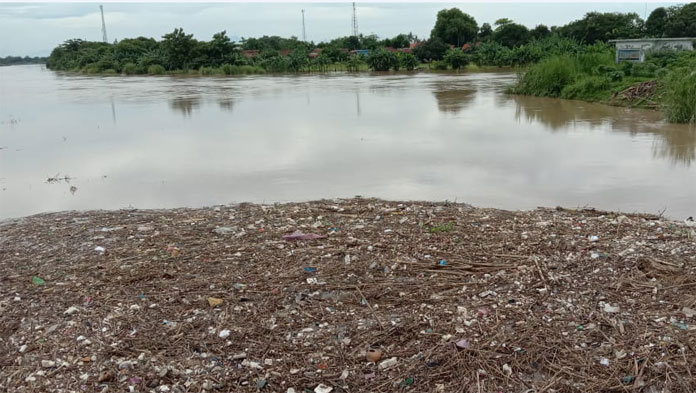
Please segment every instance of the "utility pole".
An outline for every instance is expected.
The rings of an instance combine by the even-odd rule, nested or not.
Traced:
[[[358,26],[356,10],[356,5],[354,1],[352,4],[353,8],[352,19],[352,30],[353,36],[358,37]]]
[[[306,42],[306,36],[305,23],[305,19],[304,14],[305,16],[305,10],[303,9],[301,10],[302,14],[302,38],[303,42]]]
[[[99,6],[101,13],[102,26],[103,42],[106,43],[108,42],[106,29],[105,22],[104,18],[103,5],[101,5]]]

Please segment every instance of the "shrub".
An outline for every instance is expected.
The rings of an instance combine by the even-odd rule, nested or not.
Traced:
[[[81,70],[81,72],[91,74],[99,73],[101,70],[100,66],[96,63],[91,63],[84,66]]]
[[[231,75],[235,73],[235,71],[234,73],[236,67],[230,64],[225,64],[220,67],[220,68],[222,72],[226,75]]]
[[[664,110],[667,120],[674,123],[696,123],[696,66],[673,69],[667,76],[664,81],[665,88],[663,98]]]
[[[576,54],[576,71],[588,74],[592,74],[593,70],[597,68],[601,65],[609,66],[613,66],[615,61],[613,51],[597,51],[596,49],[585,53]]]
[[[154,65],[150,65],[147,69],[147,73],[150,75],[161,75],[165,73],[165,68],[162,66],[158,64],[152,64]]]
[[[393,68],[398,69],[399,63],[396,54],[389,51],[383,49],[379,49],[370,53],[366,60],[368,65],[375,71],[387,71]]]
[[[655,71],[655,77],[661,79],[663,79],[668,75],[669,71],[667,68],[660,68]]]
[[[144,73],[142,67],[140,67],[133,63],[127,63],[123,65],[122,69],[122,73],[126,74],[127,75],[132,75]]]
[[[632,66],[631,75],[637,77],[646,77],[651,78],[655,76],[655,71],[659,68],[657,65],[650,63],[637,63]]]
[[[577,81],[563,88],[561,95],[562,98],[571,99],[595,99],[600,94],[606,90],[607,82],[607,78],[602,76],[592,76],[577,80]],[[614,72],[620,72],[619,70]]]
[[[512,64],[512,52],[510,49],[495,42],[486,42],[479,46],[475,51],[473,57],[474,62],[478,65],[487,65],[504,66]]]
[[[410,71],[416,68],[418,64],[418,58],[414,55],[410,53],[403,53],[399,58],[399,60],[402,66],[406,69]]]
[[[355,55],[351,56],[350,56],[346,62],[346,67],[348,71],[350,71],[355,72],[360,70],[361,65],[363,65],[364,61],[362,60],[362,56]]]
[[[431,68],[435,70],[447,70],[448,68],[448,66],[446,62],[444,61],[433,61],[431,64]]]
[[[614,71],[606,74],[606,75],[610,81],[618,81],[622,80],[625,75],[625,73],[621,71]]]
[[[685,67],[692,63],[696,58],[696,51],[678,51],[666,49],[664,50],[650,52],[646,57],[646,62],[657,65],[658,68],[670,66],[675,67]]]
[[[458,49],[450,49],[446,54],[443,60],[453,68],[451,69],[458,69],[466,66],[469,62],[469,56],[465,54],[462,50]]]
[[[198,73],[203,76],[218,75],[224,74],[222,68],[208,67],[200,67]]]
[[[513,88],[513,92],[530,95],[543,96],[558,97],[564,88],[574,82],[577,76],[577,72],[576,63],[572,55],[557,55],[543,60],[529,68],[518,80],[517,85]]]

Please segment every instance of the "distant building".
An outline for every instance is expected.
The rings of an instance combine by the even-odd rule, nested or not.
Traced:
[[[353,50],[349,52],[351,54],[365,56],[369,55],[369,50],[365,49],[361,49],[357,50]]]
[[[654,51],[667,50],[693,50],[695,38],[685,38],[655,38],[633,39],[627,39],[609,40],[608,42],[616,44],[616,62],[626,61],[639,62],[643,62],[647,53]]]
[[[242,55],[246,57],[247,58],[251,58],[255,57],[259,55],[260,51],[256,50],[244,50],[243,52],[242,50]]]

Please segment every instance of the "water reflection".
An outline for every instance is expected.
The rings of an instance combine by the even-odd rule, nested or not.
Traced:
[[[111,109],[112,115],[112,120],[114,125],[116,125],[116,111],[115,107],[114,98],[113,96],[110,96]]]
[[[356,100],[356,108],[357,116],[360,117],[361,115],[360,96],[360,90],[358,89],[355,90]]]
[[[439,111],[446,113],[458,114],[469,106],[474,100],[476,96],[477,90],[473,88],[469,87],[454,86],[450,84],[438,84],[434,86],[433,94],[436,98]]]
[[[653,147],[653,152],[654,156],[664,158],[669,158],[672,163],[680,163],[689,166],[693,163],[696,158],[696,127],[691,126],[689,129],[675,130],[669,130],[659,134],[660,138]]]
[[[233,99],[229,98],[222,98],[218,100],[218,104],[220,108],[221,109],[225,111],[232,112],[235,102]]]
[[[191,117],[194,110],[199,108],[200,104],[200,98],[196,97],[178,97],[170,100],[170,106],[173,110],[178,111],[182,113],[184,117]]]
[[[693,125],[669,124],[664,121],[660,112],[648,110],[641,110],[568,100],[563,100],[539,97],[507,95],[507,102],[512,101],[516,105],[515,114],[515,120],[530,123],[537,122],[543,124],[552,132],[565,132],[579,125],[593,129],[603,128],[610,129],[614,132],[624,132],[632,136],[647,134],[655,137],[653,145],[653,157],[666,158],[673,164],[678,164],[689,166],[696,160],[696,129]]]

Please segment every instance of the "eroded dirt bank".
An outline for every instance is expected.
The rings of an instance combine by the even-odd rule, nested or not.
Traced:
[[[393,202],[361,198],[263,206],[250,204],[194,209],[69,212],[34,216],[0,223],[0,390],[16,392],[240,392],[245,391],[292,392],[528,392],[690,392],[696,389],[696,227],[651,216],[618,214],[591,210],[540,209],[523,213],[475,208],[460,204]],[[326,236],[308,240],[298,235],[295,231]]]

